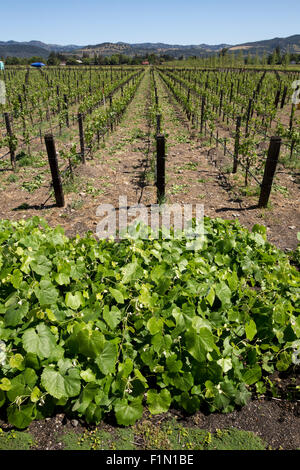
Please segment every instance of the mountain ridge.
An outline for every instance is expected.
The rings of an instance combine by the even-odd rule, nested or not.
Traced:
[[[148,54],[169,55],[175,58],[182,56],[186,57],[193,56],[200,57],[204,55],[211,54],[218,52],[225,48],[230,52],[242,51],[254,54],[271,53],[276,47],[280,48],[282,52],[300,53],[300,34],[296,34],[285,38],[276,37],[272,39],[244,43],[233,45],[224,43],[213,45],[203,43],[196,45],[187,45],[145,42],[132,44],[124,42],[105,42],[94,45],[81,46],[72,44],[68,45],[48,44],[41,41],[35,40],[20,42],[12,40],[6,41],[0,41],[0,57],[14,56],[27,58],[33,56],[40,56],[46,59],[51,52],[81,56],[92,56],[96,54],[106,56],[117,54],[122,54],[131,56]]]

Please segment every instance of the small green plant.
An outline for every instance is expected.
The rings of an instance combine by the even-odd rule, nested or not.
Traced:
[[[82,208],[84,204],[84,200],[82,199],[77,199],[79,200],[72,201],[70,207],[74,210],[78,210]]]
[[[41,174],[40,176],[39,174],[35,176],[34,176],[32,180],[30,181],[24,181],[21,186],[22,188],[23,189],[31,193],[35,191],[41,187],[44,182],[44,179]]]
[[[85,193],[89,194],[95,197],[96,196],[98,196],[104,193],[103,189],[99,189],[95,188],[93,184],[91,182],[87,182],[86,186],[85,187]],[[110,183],[102,183],[103,187],[104,186]]]
[[[186,192],[188,185],[186,184],[173,184],[171,188],[170,189],[170,194],[175,195],[179,193]]]
[[[198,166],[199,165],[195,162],[189,162],[185,164],[179,167],[178,166],[178,170],[193,170],[193,171],[197,170]]]
[[[279,184],[273,183],[272,189],[276,192],[278,192],[285,196],[286,197],[290,196],[289,195],[289,192],[287,188],[288,187],[283,186]]]
[[[12,174],[8,176],[7,181],[10,183],[14,183],[18,181],[18,176],[14,174]]]

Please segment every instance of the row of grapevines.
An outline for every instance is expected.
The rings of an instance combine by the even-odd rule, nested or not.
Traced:
[[[61,228],[52,229],[41,219],[33,218],[16,222],[0,221],[0,407],[6,410],[9,422],[19,428],[25,428],[33,420],[49,416],[59,407],[92,423],[99,423],[105,415],[113,413],[119,425],[131,425],[141,417],[145,406],[154,414],[166,412],[172,405],[192,414],[203,405],[212,411],[229,412],[246,404],[253,394],[265,394],[272,383],[269,377],[275,370],[286,371],[293,367],[300,347],[300,319],[299,272],[291,266],[286,255],[267,242],[265,227],[255,226],[250,233],[237,222],[205,218],[205,241],[197,250],[190,239],[126,239],[118,243],[106,240],[97,241],[91,233],[82,238],[67,239]]]

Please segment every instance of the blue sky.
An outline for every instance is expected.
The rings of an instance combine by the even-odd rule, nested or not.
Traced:
[[[51,0],[47,3],[40,0],[15,0],[7,2],[0,7],[0,40],[28,41],[34,39],[50,43],[88,45],[107,41],[112,42],[122,41],[131,43],[150,42],[161,42],[173,44],[216,44],[223,43],[234,44],[277,37],[284,37],[295,34],[300,34],[300,0],[294,0],[252,0],[248,2],[232,0],[147,0],[122,0]]]

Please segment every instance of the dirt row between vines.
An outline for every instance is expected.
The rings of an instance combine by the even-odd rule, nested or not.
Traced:
[[[69,236],[82,235],[89,230],[94,232],[100,219],[96,216],[97,207],[101,204],[112,204],[115,208],[119,208],[119,196],[126,196],[129,206],[141,203],[147,206],[156,203],[156,190],[154,182],[154,167],[155,149],[154,130],[149,121],[150,93],[150,74],[147,72],[134,98],[116,131],[109,135],[94,156],[94,160],[88,160],[86,165],[77,167],[75,171],[75,181],[66,187],[65,199],[66,204],[64,209],[55,208],[53,198],[44,206],[40,205],[49,197],[49,186],[45,185],[30,194],[19,185],[31,170],[20,168],[16,175],[18,180],[14,182],[8,181],[9,176],[7,172],[0,173],[0,217],[4,219],[18,219],[38,215],[46,218],[51,226],[62,225]],[[167,148],[166,175],[167,175],[166,202],[171,204],[176,203],[203,204],[205,216],[239,220],[241,224],[251,229],[255,223],[266,225],[269,241],[281,248],[287,250],[295,249],[297,242],[297,231],[300,231],[299,176],[282,170],[281,181],[283,177],[288,190],[288,195],[272,191],[270,209],[257,209],[258,195],[244,197],[237,191],[232,175],[220,172],[219,165],[224,166],[224,158],[221,150],[213,147],[209,148],[192,128],[172,95],[160,78],[156,75],[159,98],[163,116],[163,130],[166,136]],[[38,175],[40,169],[33,169],[32,174]]]

